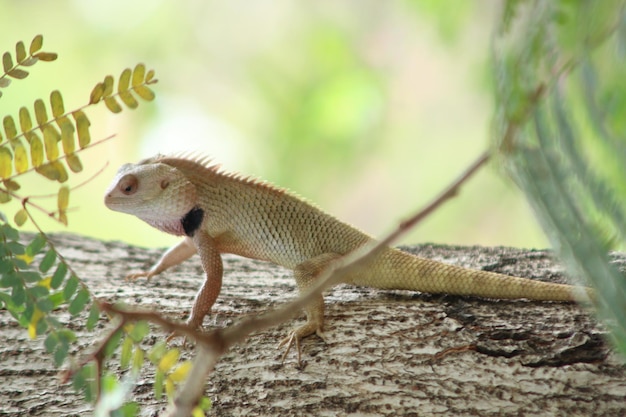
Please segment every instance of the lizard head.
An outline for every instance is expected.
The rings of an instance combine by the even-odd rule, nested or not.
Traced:
[[[136,164],[126,164],[120,167],[114,179],[106,191],[104,199],[105,205],[112,210],[134,215],[161,230],[172,234],[181,235],[185,233],[182,223],[185,216],[194,209],[197,199],[195,186],[177,169],[169,165],[159,162],[157,158],[140,161]]]

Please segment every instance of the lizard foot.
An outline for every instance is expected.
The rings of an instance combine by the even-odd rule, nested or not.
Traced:
[[[292,347],[295,347],[297,354],[297,360],[298,366],[302,366],[301,355],[301,349],[300,340],[314,333],[325,342],[327,341],[325,336],[320,327],[314,323],[306,323],[306,324],[294,330],[285,338],[279,343],[278,348],[286,347],[281,359],[282,364],[285,360]]]
[[[125,278],[126,281],[134,281],[138,279],[139,278],[145,277],[149,282],[153,275],[155,275],[153,272],[149,271],[141,271],[143,272],[132,273],[127,275]]]

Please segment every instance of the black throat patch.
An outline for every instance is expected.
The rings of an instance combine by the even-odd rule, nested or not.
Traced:
[[[201,225],[203,220],[204,212],[200,207],[193,207],[186,215],[182,217],[181,222],[184,231],[186,236],[192,237]]]

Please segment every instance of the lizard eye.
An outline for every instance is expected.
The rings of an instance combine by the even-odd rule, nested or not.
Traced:
[[[160,186],[162,190],[166,189],[169,185],[169,180],[165,179],[161,181]]]
[[[136,177],[134,176],[130,176],[123,178],[120,182],[119,186],[119,190],[124,194],[126,195],[130,195],[134,194],[137,190],[138,185],[138,181]]]

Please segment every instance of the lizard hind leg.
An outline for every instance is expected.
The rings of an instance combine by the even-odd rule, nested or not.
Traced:
[[[310,335],[315,334],[325,341],[326,339],[323,332],[324,322],[324,303],[323,296],[319,295],[305,308],[306,318],[306,323],[296,328],[284,339],[279,343],[279,348],[285,346],[285,351],[282,358],[283,361],[293,346],[297,349],[298,363],[301,363],[300,340]],[[305,261],[298,265],[294,270],[294,275],[298,288],[300,294],[304,294],[316,280],[321,272],[333,261],[341,257],[341,255],[333,253],[326,253]]]

